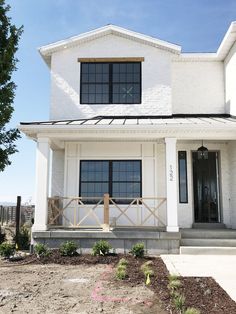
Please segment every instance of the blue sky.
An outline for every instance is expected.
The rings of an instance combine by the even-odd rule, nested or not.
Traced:
[[[50,83],[49,70],[37,52],[37,48],[43,45],[81,33],[110,23],[181,45],[184,52],[212,52],[216,51],[231,22],[236,20],[236,0],[230,0],[105,0],[7,0],[6,3],[10,4],[12,21],[18,26],[24,24],[24,31],[17,56],[20,61],[18,65],[18,70],[14,75],[14,80],[18,86],[14,103],[15,111],[10,126],[16,126],[22,121],[44,120],[48,118],[50,99]],[[35,144],[23,136],[18,142],[18,152],[11,158],[13,164],[0,174],[0,201],[14,201],[17,195],[22,195],[24,201],[34,197],[35,175]]]

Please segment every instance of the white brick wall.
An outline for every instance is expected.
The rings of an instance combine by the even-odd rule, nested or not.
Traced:
[[[236,114],[236,63],[236,42],[231,49],[229,54],[228,55],[225,60],[225,91],[226,89],[225,96],[226,108],[227,112],[235,116]]]
[[[107,35],[103,37],[53,54],[51,66],[51,98],[50,119],[76,118],[89,117],[100,115],[166,115],[174,113],[225,113],[224,72],[224,63],[220,61],[199,61],[196,57],[195,61],[185,61],[169,52],[114,35]],[[80,63],[76,60],[80,57],[144,57],[145,61],[142,64],[142,104],[134,105],[80,105]],[[236,77],[234,69],[236,60],[236,54],[231,58],[236,49],[236,43],[225,63],[226,69],[226,95],[227,109],[231,101],[231,112],[236,106],[236,94],[233,83]]]
[[[52,86],[51,103],[50,118],[53,119],[91,117],[98,115],[144,115],[171,114],[171,60],[171,53],[113,35],[108,35],[74,48],[69,49],[53,54],[52,59],[52,72],[51,70]],[[142,64],[142,104],[134,105],[80,105],[79,100],[80,88],[80,63],[77,61],[78,57],[144,57],[145,60]]]
[[[225,112],[224,89],[224,84],[223,63],[210,61],[201,62],[196,60],[195,62],[191,61],[173,62],[172,67],[172,95],[173,113],[223,113]]]

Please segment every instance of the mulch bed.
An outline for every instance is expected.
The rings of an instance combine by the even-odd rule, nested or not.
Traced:
[[[141,265],[148,260],[152,260],[153,265],[151,267],[154,272],[154,277],[151,277],[151,281],[149,288],[153,290],[160,301],[162,309],[170,313],[179,313],[175,309],[167,286],[169,282],[168,277],[169,273],[164,263],[161,258],[148,257],[142,258],[135,258],[130,255],[113,254],[106,256],[94,256],[89,254],[85,254],[72,257],[61,256],[58,250],[53,250],[51,256],[38,259],[35,255],[28,255],[23,261],[13,262],[8,262],[8,264],[46,264],[53,263],[63,265],[80,265],[111,264],[115,265],[118,263],[119,259],[123,257],[128,260],[127,273],[129,277],[121,282],[114,279],[116,283],[133,286],[143,285],[145,280],[143,273],[140,270]],[[210,277],[180,277],[181,285],[178,291],[181,294],[185,295],[185,307],[193,307],[200,310],[201,314],[231,314],[236,313],[236,304],[220,286]]]

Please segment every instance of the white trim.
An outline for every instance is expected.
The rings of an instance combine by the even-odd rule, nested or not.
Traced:
[[[162,49],[167,50],[173,53],[179,54],[181,51],[181,46],[174,44],[149,36],[136,32],[128,30],[124,28],[113,25],[107,25],[105,26],[76,36],[70,37],[70,38],[46,45],[39,48],[39,52],[47,64],[50,66],[51,55],[55,52],[75,46],[84,42],[90,41],[95,39],[101,37],[111,34],[113,34],[133,40],[140,41],[145,44],[153,46]]]

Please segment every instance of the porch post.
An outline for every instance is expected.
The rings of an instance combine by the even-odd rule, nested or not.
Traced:
[[[176,138],[165,138],[166,150],[166,184],[167,206],[167,229],[166,227],[167,232],[178,232],[179,230],[178,223],[177,200],[177,188],[176,175],[177,171],[176,148]]]
[[[35,216],[33,228],[33,231],[42,231],[47,230],[48,214],[48,190],[50,155],[50,140],[47,138],[38,138],[37,142],[36,161],[36,183],[35,206]]]

